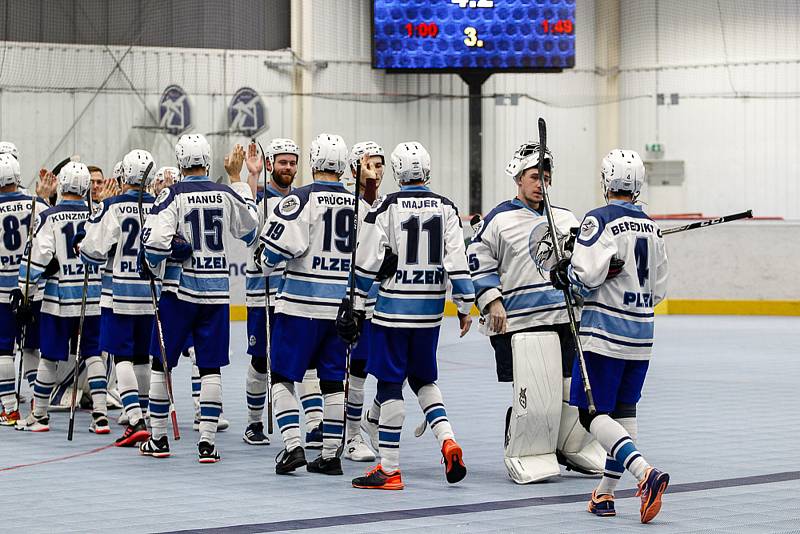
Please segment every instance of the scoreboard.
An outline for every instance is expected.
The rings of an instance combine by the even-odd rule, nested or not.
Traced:
[[[434,71],[451,72],[480,71],[487,72],[560,70],[573,67],[575,62],[575,0],[374,0],[372,12],[372,37],[373,67],[393,71]]]

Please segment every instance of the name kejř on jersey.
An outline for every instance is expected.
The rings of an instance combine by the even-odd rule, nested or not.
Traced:
[[[422,284],[426,285],[443,284],[445,275],[444,269],[429,270],[398,270],[395,274],[395,282],[406,284]]]
[[[622,221],[622,222],[609,226],[614,236],[626,231],[656,233],[660,236],[660,229],[657,229],[654,224],[648,223],[642,223],[631,221]]]
[[[0,213],[11,213],[23,211],[27,211],[31,210],[31,202],[26,205],[15,203],[9,203],[5,205],[0,205]]]

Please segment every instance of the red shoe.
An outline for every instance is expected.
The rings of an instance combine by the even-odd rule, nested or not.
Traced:
[[[404,485],[402,481],[400,469],[390,472],[385,472],[380,464],[379,464],[371,470],[367,472],[365,476],[359,477],[352,480],[352,485],[354,488],[367,489],[395,490],[400,490],[404,489]]]
[[[122,436],[115,441],[115,446],[120,447],[134,447],[138,443],[147,441],[151,435],[147,430],[143,420],[139,420],[135,425],[127,425]]]
[[[0,415],[0,425],[5,426],[15,426],[16,424],[21,418],[19,411],[17,410],[10,412],[6,412],[4,409]]]
[[[638,489],[637,496],[641,496],[640,519],[642,524],[647,523],[653,519],[660,511],[662,503],[661,498],[668,486],[670,478],[668,474],[650,466],[646,471],[644,479],[638,485]]]
[[[466,475],[466,468],[463,459],[463,453],[461,448],[452,438],[444,441],[442,448],[443,462],[445,465],[447,482],[453,484],[462,480]]]

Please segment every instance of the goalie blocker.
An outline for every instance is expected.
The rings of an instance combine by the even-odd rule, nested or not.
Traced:
[[[526,332],[514,334],[511,339],[514,384],[514,400],[506,416],[505,464],[510,477],[519,485],[547,480],[560,474],[559,462],[568,468],[585,474],[600,475],[604,470],[606,452],[584,429],[578,421],[578,410],[568,405],[570,378],[562,378],[561,346],[558,335],[554,332]]]

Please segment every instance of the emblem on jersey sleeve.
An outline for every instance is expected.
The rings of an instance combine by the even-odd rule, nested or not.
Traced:
[[[169,195],[169,188],[165,188],[160,191],[158,196],[157,197],[154,202],[154,205],[159,205],[164,201],[166,200]]]
[[[593,216],[589,216],[584,219],[581,225],[579,239],[585,241],[589,240],[596,235],[599,230],[600,225],[597,219]]]
[[[298,211],[300,207],[300,203],[299,198],[295,195],[290,195],[285,198],[280,202],[279,207],[279,211],[282,215],[287,216],[292,215]]]
[[[543,222],[534,227],[529,236],[528,245],[530,255],[541,276],[546,277],[546,273],[552,269],[556,262],[551,235],[547,222]],[[557,239],[562,250],[567,236],[557,231],[556,229]]]

